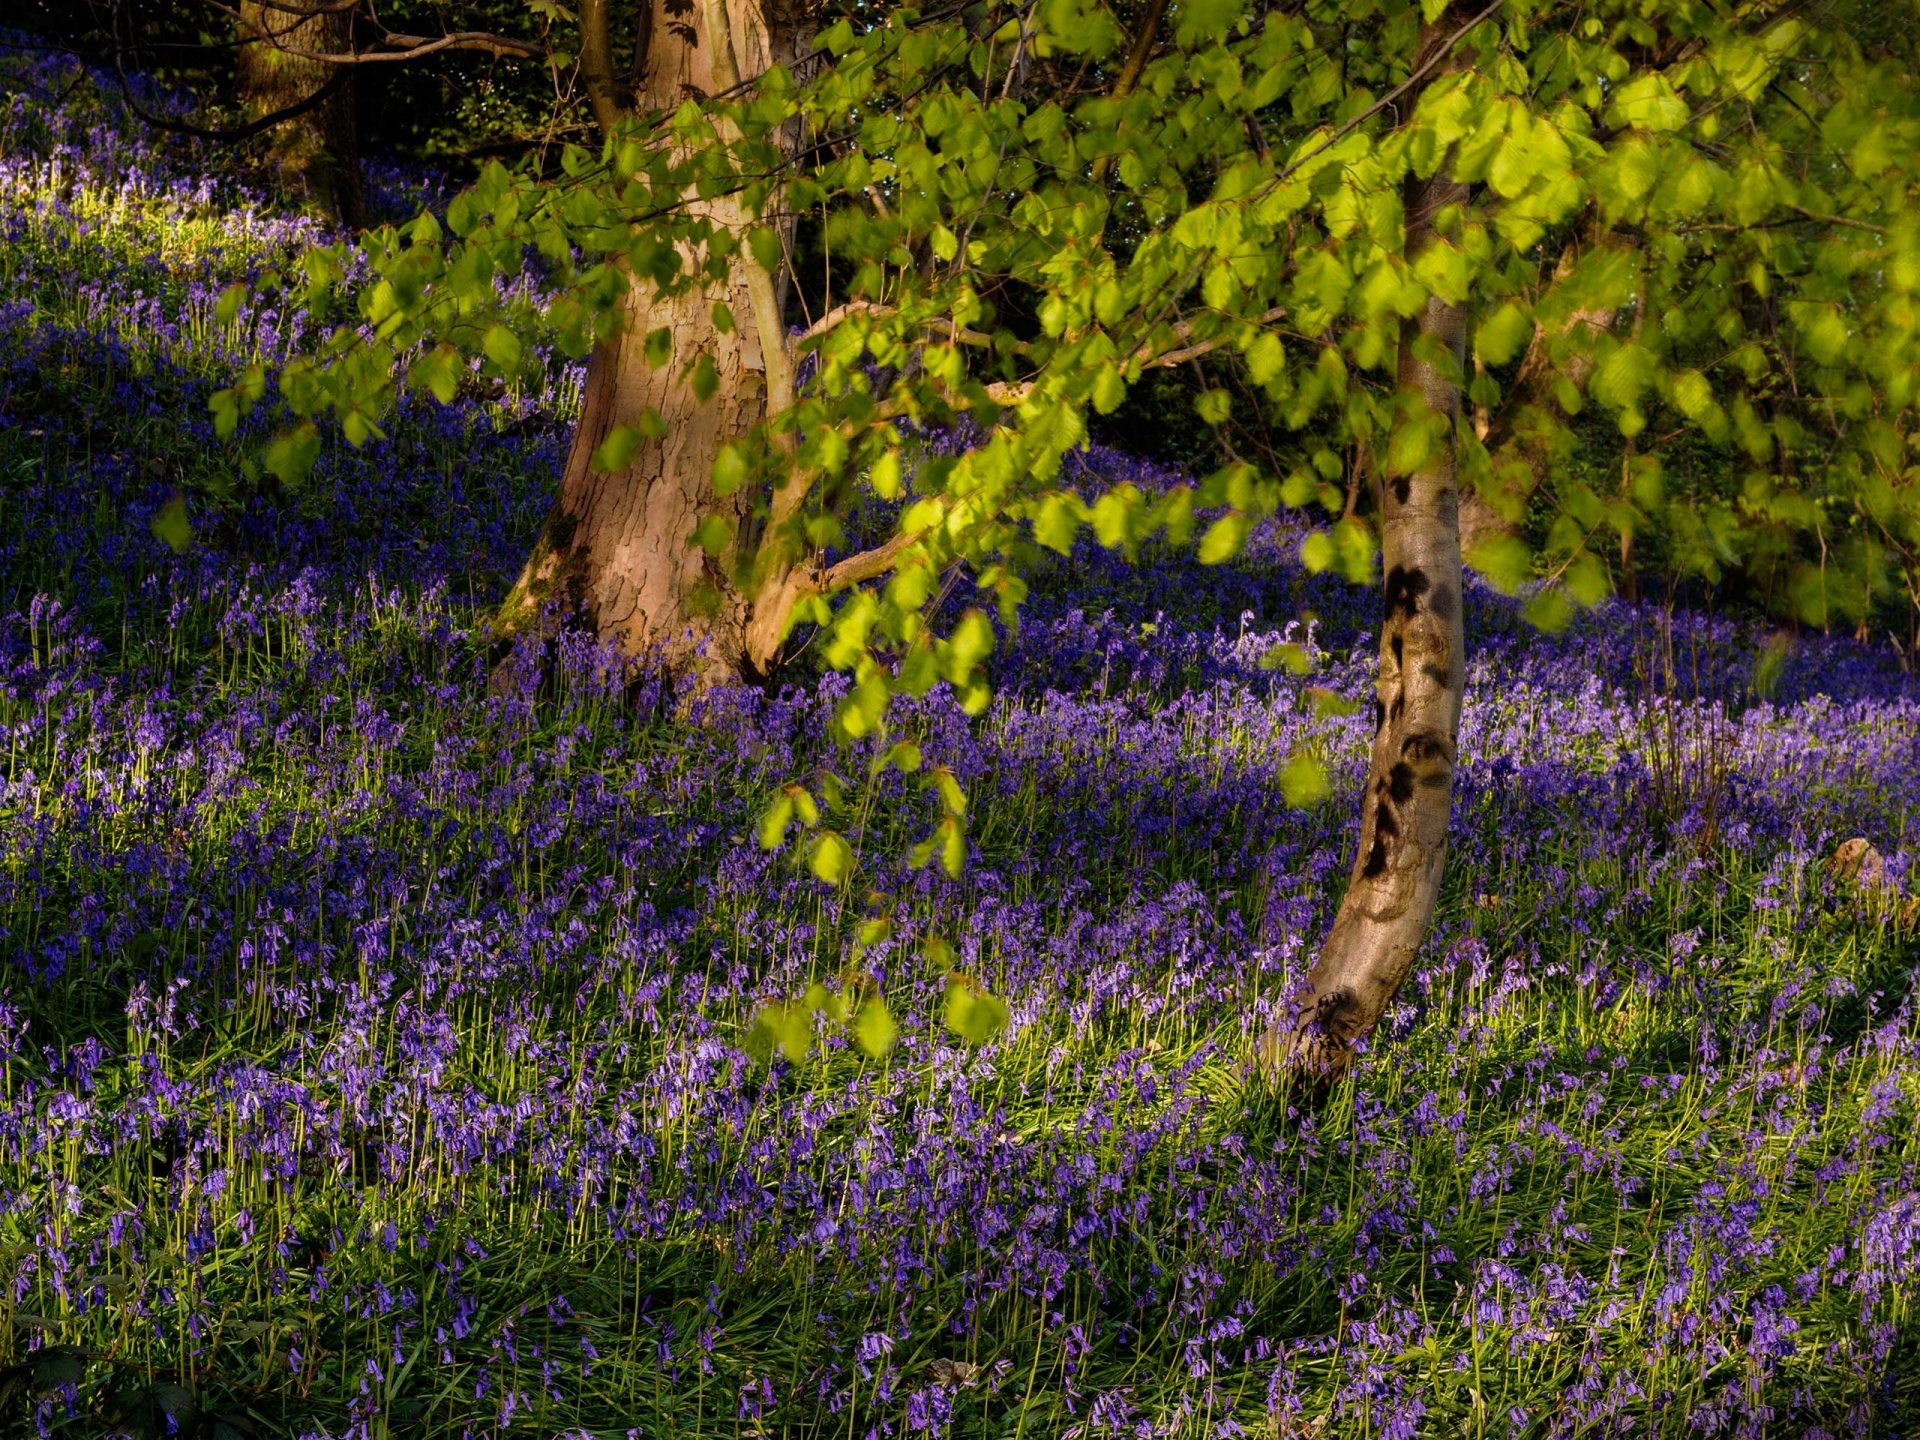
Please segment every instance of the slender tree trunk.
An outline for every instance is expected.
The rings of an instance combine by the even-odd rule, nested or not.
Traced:
[[[317,61],[292,51],[338,54],[351,49],[350,14],[329,0],[241,0],[239,14],[238,90],[242,107],[250,120],[295,106],[326,87],[331,91],[321,103],[278,124],[269,131],[268,163],[282,189],[306,200],[352,228],[365,224],[364,193],[357,151],[351,69]]]
[[[1263,1058],[1318,1077],[1334,1077],[1349,1064],[1354,1043],[1371,1029],[1394,998],[1430,925],[1442,878],[1463,686],[1462,571],[1454,435],[1460,419],[1464,331],[1463,309],[1435,297],[1403,329],[1397,375],[1399,389],[1448,422],[1448,435],[1414,474],[1388,477],[1382,492],[1382,559],[1385,581],[1371,764],[1362,795],[1359,844],[1346,894],[1309,978],[1310,991],[1290,1031],[1277,1026],[1262,1045]],[[1433,229],[1438,211],[1467,199],[1467,187],[1446,177],[1444,170],[1427,180],[1409,177],[1405,187],[1406,253],[1413,258],[1429,245],[1447,243]],[[1422,29],[1419,54],[1423,61],[1449,29],[1445,16]]]
[[[742,547],[750,544],[748,495],[717,496],[710,474],[720,450],[789,402],[786,336],[780,317],[780,286],[742,250],[725,280],[660,299],[643,280],[631,285],[618,331],[597,346],[589,363],[582,416],[566,464],[556,504],[499,616],[498,628],[508,634],[531,622],[550,601],[580,616],[603,638],[635,657],[649,654],[710,681],[764,675],[775,662],[793,589],[782,574],[742,581]],[[671,111],[690,95],[710,95],[798,56],[803,28],[779,9],[742,0],[712,0],[690,7],[681,0],[655,0],[636,101],[644,110]],[[617,424],[650,431],[625,469],[603,473],[592,466],[593,453]],[[609,112],[611,55],[603,37],[589,36],[596,112]],[[708,514],[731,520],[734,539],[711,557],[692,541],[696,525]],[[688,383],[689,370],[703,355],[711,358],[718,384],[712,398],[700,402]],[[748,224],[735,201],[724,198],[691,205],[736,231]],[[666,363],[650,366],[644,352],[650,331],[672,336]],[[718,302],[736,317],[732,331],[722,334],[712,320]],[[605,4],[588,3],[581,16],[604,24]]]

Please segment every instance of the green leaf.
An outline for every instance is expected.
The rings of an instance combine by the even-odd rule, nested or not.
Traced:
[[[1262,655],[1258,663],[1260,668],[1268,670],[1286,670],[1289,674],[1300,676],[1309,673],[1313,667],[1312,657],[1305,647],[1291,642],[1282,642]]]
[[[232,388],[214,391],[209,400],[209,408],[213,416],[216,436],[222,440],[230,439],[235,432],[243,411],[243,405]],[[244,408],[250,409],[250,404]]]
[[[1386,473],[1391,476],[1406,476],[1418,474],[1433,458],[1442,440],[1433,417],[1425,413],[1409,414],[1403,411],[1391,429],[1385,459]]]
[[[702,353],[691,368],[687,378],[690,390],[697,402],[704,404],[711,400],[719,388],[719,379],[714,360],[710,353]]]
[[[1564,628],[1572,617],[1574,608],[1568,594],[1559,586],[1545,586],[1531,595],[1522,607],[1523,619],[1546,633],[1555,633]]]
[[[1355,517],[1338,521],[1331,532],[1335,547],[1337,563],[1344,578],[1354,584],[1367,584],[1374,578],[1375,542],[1371,526]]]
[[[457,394],[461,368],[459,354],[451,345],[442,344],[422,354],[409,369],[409,380],[417,388],[425,389],[442,405],[451,404]]]
[[[958,619],[945,647],[945,671],[947,678],[957,685],[963,684],[978,664],[990,654],[994,646],[994,635],[991,623],[986,614],[977,608],[970,608]]]
[[[929,773],[944,811],[954,815],[963,815],[967,807],[966,795],[949,767],[939,766]]]
[[[777,274],[784,260],[784,252],[778,234],[765,227],[756,227],[748,234],[748,249],[755,263],[769,274]]]
[[[1533,554],[1524,540],[1512,535],[1501,535],[1469,547],[1464,557],[1467,564],[1505,595],[1515,593],[1531,574]]]
[[[806,789],[796,786],[790,786],[787,791],[792,795],[797,816],[808,827],[818,826],[820,815],[819,808],[812,795]]]
[[[861,1006],[855,1017],[853,1031],[855,1040],[859,1047],[869,1058],[877,1060],[885,1057],[895,1045],[897,1037],[897,1026],[884,1000],[877,995],[868,998]]]
[[[1612,592],[1612,582],[1605,565],[1598,557],[1590,552],[1582,552],[1567,565],[1562,582],[1569,595],[1576,604],[1584,608],[1595,606]]]
[[[1070,554],[1079,526],[1082,506],[1078,496],[1067,492],[1052,492],[1041,501],[1033,521],[1034,536],[1039,543],[1062,554]]]
[[[1669,385],[1669,397],[1674,406],[1689,420],[1697,422],[1716,408],[1713,389],[1706,377],[1698,371],[1689,369],[1673,375]]]
[[[734,495],[751,476],[751,465],[746,447],[735,443],[729,443],[720,447],[712,471],[712,482],[715,493],[722,498]]]
[[[522,342],[513,332],[500,325],[496,324],[488,328],[483,337],[482,348],[487,359],[501,372],[509,373],[518,369],[523,351]]]
[[[303,422],[293,428],[280,434],[268,445],[264,457],[264,463],[269,472],[287,486],[296,486],[305,480],[317,458],[320,443],[317,428],[310,422]]]
[[[942,818],[940,829],[942,866],[950,878],[958,879],[965,867],[967,851],[964,826],[958,815],[950,814]]]
[[[743,1047],[750,1056],[761,1063],[769,1063],[777,1052],[793,1064],[798,1064],[806,1058],[812,1039],[811,1014],[803,1003],[776,1001],[762,1006],[755,1014],[748,1030]]]
[[[237,282],[225,288],[215,306],[214,316],[216,324],[222,327],[230,326],[237,317],[241,306],[247,298],[248,288],[245,283]]]
[[[1307,808],[1318,804],[1326,798],[1331,788],[1324,765],[1309,751],[1303,748],[1295,751],[1282,768],[1279,777],[1282,793],[1288,804],[1297,808]]]
[[[1657,358],[1641,345],[1630,341],[1619,345],[1594,369],[1588,388],[1595,398],[1615,410],[1626,410],[1635,406],[1640,396],[1655,376],[1658,366]]]
[[[185,500],[177,494],[163,504],[150,520],[151,533],[176,553],[184,553],[192,544],[192,532]]]
[[[650,368],[662,368],[670,362],[673,352],[673,338],[671,330],[665,327],[660,327],[649,332],[644,343],[644,357]]]
[[[758,831],[759,842],[763,849],[776,850],[783,842],[794,815],[795,806],[793,798],[788,791],[784,790],[771,801],[760,819]]]
[[[719,514],[708,514],[700,520],[694,532],[694,543],[708,556],[718,556],[733,538],[734,528],[732,519]]]
[[[1413,268],[1415,277],[1427,291],[1450,303],[1463,303],[1469,296],[1471,284],[1471,260],[1467,252],[1453,244],[1430,244],[1422,250]]]
[[[878,732],[881,727],[889,700],[889,690],[885,681],[877,671],[870,671],[849,693],[836,712],[837,723],[849,738],[855,739]]]
[[[1246,363],[1249,377],[1255,384],[1266,385],[1282,373],[1285,362],[1285,350],[1280,338],[1271,331],[1262,331],[1246,350]]]
[[[1176,40],[1183,49],[1196,49],[1204,42],[1221,42],[1227,39],[1230,27],[1239,17],[1243,8],[1242,0],[1182,0],[1177,11]]]
[[[1315,716],[1319,718],[1329,718],[1344,717],[1359,713],[1362,708],[1361,702],[1350,699],[1329,688],[1322,686],[1309,686],[1302,694],[1308,700]]]
[[[85,1377],[86,1360],[82,1352],[71,1346],[56,1345],[44,1347],[34,1357],[34,1389],[43,1394],[64,1386],[78,1386]]]
[[[1205,532],[1198,548],[1198,559],[1202,564],[1213,565],[1228,561],[1240,553],[1250,524],[1246,516],[1237,512],[1231,512],[1216,519]]]
[[[1602,201],[1603,212],[1611,214],[1625,210],[1652,190],[1659,177],[1659,156],[1654,146],[1642,136],[1634,135],[1618,145],[1606,163],[1594,173],[1595,196]]]
[[[1333,538],[1326,531],[1314,531],[1305,537],[1301,543],[1300,554],[1303,565],[1312,573],[1318,574],[1330,568],[1336,561],[1336,552]]]
[[[1092,507],[1091,524],[1098,542],[1110,549],[1128,545],[1133,537],[1133,523],[1138,511],[1140,494],[1132,485],[1123,484],[1102,494]]]
[[[1495,194],[1505,198],[1512,198],[1520,195],[1537,173],[1538,158],[1527,133],[1519,129],[1517,122],[1520,117],[1516,115],[1495,148],[1488,170],[1488,184]]]
[[[1010,1021],[1010,1010],[1007,1004],[962,976],[952,974],[948,980],[945,996],[944,1019],[946,1026],[970,1044],[978,1045],[987,1043],[1000,1033]]]
[[[820,34],[816,41],[816,45],[836,57],[843,55],[852,47],[855,38],[852,24],[847,18],[843,17]]]
[[[350,445],[357,449],[362,447],[368,439],[384,439],[384,432],[357,408],[347,410],[341,415],[342,433]]]
[[[616,472],[625,470],[630,465],[642,439],[640,432],[633,425],[615,424],[608,432],[591,457],[592,469],[603,472]]]
[[[809,858],[809,865],[814,875],[824,883],[837,887],[845,881],[853,868],[853,852],[847,841],[835,831],[822,831],[817,836]]]
[[[1800,331],[1808,354],[1819,364],[1833,364],[1844,355],[1849,337],[1846,323],[1836,306],[1795,301],[1789,308],[1797,327]]]
[[[1532,334],[1534,322],[1526,310],[1516,303],[1510,302],[1503,305],[1480,323],[1475,330],[1474,351],[1485,364],[1493,366],[1504,365],[1515,355]]]
[[[1686,124],[1690,116],[1689,107],[1678,95],[1669,79],[1663,74],[1656,72],[1642,75],[1619,87],[1607,117],[1612,124],[1658,132],[1672,131]]]

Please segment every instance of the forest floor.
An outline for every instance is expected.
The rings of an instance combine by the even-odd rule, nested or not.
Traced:
[[[1920,946],[1893,898],[1829,873],[1835,845],[1864,836],[1908,893],[1920,842],[1920,689],[1883,648],[1614,603],[1546,636],[1476,589],[1455,840],[1439,921],[1399,1006],[1325,1109],[1293,1111],[1247,1073],[1250,1048],[1326,926],[1349,860],[1366,719],[1328,701],[1366,698],[1377,600],[1296,565],[1299,532],[1273,525],[1231,566],[1081,552],[1044,577],[977,720],[938,692],[900,722],[970,795],[968,861],[958,878],[908,857],[940,812],[925,790],[821,738],[842,680],[798,666],[788,688],[679,701],[657,677],[620,685],[585,644],[514,660],[493,692],[480,625],[537,528],[564,447],[568,386],[411,411],[364,451],[331,446],[302,490],[264,495],[207,419],[207,395],[240,359],[284,355],[297,323],[262,306],[216,321],[218,291],[321,236],[261,205],[192,148],[152,141],[47,71],[21,74],[0,135],[0,1280],[0,1425],[8,1433],[347,1437],[1886,1434],[1920,1427]],[[824,1015],[799,1061],[745,1053],[757,1009],[820,982],[831,995],[885,994],[899,1040],[876,1062]],[[782,784],[837,774],[854,873],[834,888],[756,834]],[[950,964],[1010,1007],[1002,1031],[970,1045],[944,1023]],[[1280,772],[1304,748],[1332,773],[1325,804],[1289,805]],[[1155,484],[1153,467],[1096,451],[1084,463]]]

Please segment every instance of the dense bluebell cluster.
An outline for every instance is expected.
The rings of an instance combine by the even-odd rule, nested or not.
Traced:
[[[844,680],[797,665],[785,689],[691,695],[570,635],[499,658],[481,628],[539,523],[566,441],[569,388],[413,410],[364,451],[330,448],[308,489],[273,494],[211,433],[205,397],[236,361],[280,354],[301,321],[265,310],[214,323],[219,288],[318,237],[217,174],[215,157],[146,136],[93,88],[51,68],[14,73],[0,166],[0,1273],[1,1425],[40,1433],[377,1436],[1893,1434],[1920,1421],[1920,1056],[1913,935],[1893,895],[1828,873],[1836,842],[1871,839],[1892,888],[1909,884],[1920,803],[1920,687],[1870,645],[1614,604],[1544,637],[1476,588],[1454,856],[1441,919],[1400,1004],[1327,1109],[1294,1110],[1247,1071],[1251,1042],[1309,962],[1349,863],[1367,717],[1339,704],[1367,699],[1378,599],[1298,567],[1299,530],[1269,525],[1233,566],[1079,551],[1043,576],[977,721],[939,691],[898,721],[969,793],[969,863],[958,881],[906,858],[938,810],[913,781],[823,738]],[[754,1010],[817,981],[886,995],[900,1044],[875,1063],[823,1019],[804,1062],[755,1063],[742,1047]],[[759,811],[784,782],[837,773],[857,872],[837,890],[755,840]],[[1013,1013],[1000,1037],[973,1048],[944,1026],[936,939]],[[1290,808],[1276,777],[1304,746],[1333,772],[1332,804]],[[1150,488],[1167,477],[1125,456],[1089,451],[1082,464]],[[178,554],[151,522],[184,496],[193,538]]]

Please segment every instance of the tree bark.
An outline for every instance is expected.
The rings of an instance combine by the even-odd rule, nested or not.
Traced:
[[[779,279],[761,270],[742,247],[725,278],[664,299],[638,280],[630,287],[617,330],[591,354],[582,413],[552,512],[499,616],[497,629],[512,634],[555,601],[623,652],[713,681],[764,676],[775,664],[793,601],[805,588],[797,557],[755,570],[748,494],[716,495],[710,473],[721,448],[790,403],[790,374]],[[747,0],[710,0],[689,8],[682,0],[655,0],[635,102],[645,111],[671,111],[690,96],[712,95],[798,57],[805,36],[797,15]],[[659,431],[659,439],[643,439],[626,469],[595,471],[593,453],[617,424]],[[603,36],[589,38],[595,110],[611,112],[610,53]],[[696,525],[709,514],[731,520],[733,540],[711,557],[692,541]],[[750,222],[735,200],[724,198],[689,202],[690,209],[739,232]],[[686,375],[703,354],[712,359],[718,388],[703,404],[692,391]],[[659,367],[648,366],[646,335],[662,328],[671,335],[671,357]],[[716,303],[724,303],[736,320],[724,335],[712,321]],[[605,5],[589,4],[581,12],[604,25]],[[780,230],[781,222],[765,215],[756,222]]]
[[[1349,1064],[1355,1043],[1379,1020],[1402,983],[1431,923],[1443,871],[1463,686],[1462,569],[1454,438],[1460,420],[1465,318],[1461,307],[1433,297],[1402,331],[1397,376],[1400,395],[1447,421],[1447,436],[1415,473],[1388,477],[1382,491],[1382,562],[1385,578],[1371,763],[1361,799],[1360,837],[1347,892],[1308,979],[1309,993],[1291,1025],[1279,1020],[1262,1045],[1263,1060],[1324,1081],[1337,1077]],[[1412,258],[1428,245],[1448,243],[1433,228],[1439,210],[1466,201],[1468,190],[1441,170],[1430,180],[1409,176],[1404,188],[1407,255]],[[1446,38],[1445,14],[1421,30],[1418,65]],[[1403,413],[1400,423],[1420,423],[1426,417]]]
[[[352,70],[287,52],[292,49],[338,55],[351,49],[351,14],[328,0],[241,0],[237,76],[240,103],[249,120],[293,107],[324,89],[330,91],[320,103],[275,125],[269,132],[267,163],[282,191],[301,197],[351,228],[365,223],[364,188],[357,155]]]

